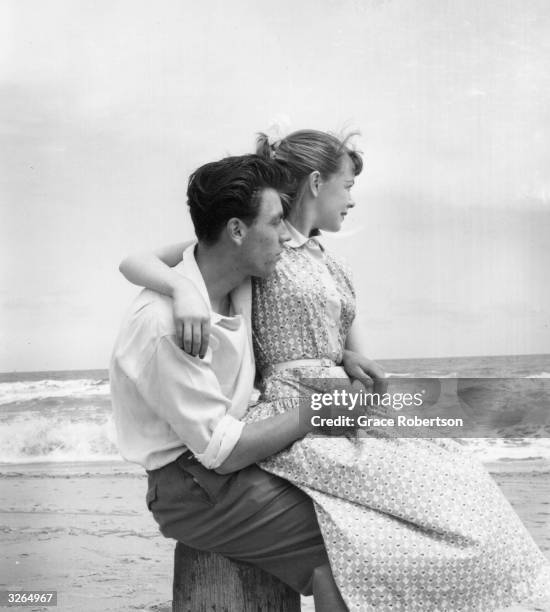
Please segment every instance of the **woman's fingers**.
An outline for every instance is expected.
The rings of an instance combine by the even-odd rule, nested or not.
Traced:
[[[192,340],[191,355],[195,356],[199,355],[201,345],[202,337],[202,331],[200,323],[194,323],[192,329]]]
[[[363,369],[373,378],[378,379],[382,379],[386,378],[386,374],[385,370],[374,361],[368,361],[363,365]]]
[[[176,334],[176,344],[178,347],[183,349],[183,325],[179,324],[176,320],[175,324]]]
[[[351,387],[352,391],[356,393],[360,393],[364,391],[368,391],[369,387],[369,383],[373,383],[372,382],[367,376],[367,380],[362,380],[358,378],[354,378],[351,382]]]
[[[371,378],[360,365],[355,365],[348,374],[354,381],[359,381],[360,384],[367,390],[371,389],[373,385],[373,381]]]
[[[210,336],[210,321],[204,321],[201,325],[201,338],[198,356],[201,360],[205,357],[209,342]]]
[[[194,356],[204,357],[208,344],[208,335],[204,336],[203,329],[204,324],[210,320],[210,309],[192,282],[186,279],[182,285],[178,285],[174,291],[173,298],[173,314],[176,327],[176,332],[178,344],[188,354]]]
[[[368,364],[364,366],[364,369],[371,378],[373,382],[373,391],[381,395],[387,392],[388,385],[387,380],[387,376],[385,370],[374,361],[370,361]]]
[[[192,355],[193,341],[193,326],[192,322],[187,324],[183,324],[183,328],[182,339],[183,337],[182,347],[185,352]]]
[[[178,340],[178,343],[185,352],[193,356],[199,356],[199,358],[203,359],[208,348],[210,333],[210,320],[204,321],[195,321],[178,326],[182,330],[181,335],[181,340]]]

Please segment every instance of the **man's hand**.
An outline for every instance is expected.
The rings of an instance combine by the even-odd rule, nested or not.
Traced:
[[[387,375],[384,369],[374,361],[367,358],[353,351],[346,349],[343,354],[343,359],[342,364],[347,375],[354,386],[359,383],[369,392],[373,390],[381,394],[385,392],[387,385],[386,379]]]
[[[185,352],[193,356],[198,356],[202,359],[205,355],[208,347],[210,332],[210,313],[209,308],[193,283],[187,279],[183,279],[174,289],[172,294],[173,300],[173,312],[176,329],[176,342]]]

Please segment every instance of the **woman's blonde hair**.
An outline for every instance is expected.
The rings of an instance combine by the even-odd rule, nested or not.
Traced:
[[[300,199],[305,180],[313,171],[318,171],[323,179],[327,179],[340,170],[343,157],[347,155],[353,164],[354,175],[358,175],[362,171],[363,163],[360,153],[350,145],[350,139],[358,133],[351,133],[342,138],[325,132],[314,130],[300,130],[270,144],[267,134],[259,133],[257,139],[256,153],[264,158],[274,160],[282,165],[288,172],[293,180],[293,185],[289,186],[288,194],[293,203]]]

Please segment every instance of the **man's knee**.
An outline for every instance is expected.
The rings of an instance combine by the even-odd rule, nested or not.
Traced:
[[[313,571],[312,578],[312,583],[314,584],[319,581],[325,581],[328,579],[333,580],[332,571],[328,560],[325,564],[315,567]]]

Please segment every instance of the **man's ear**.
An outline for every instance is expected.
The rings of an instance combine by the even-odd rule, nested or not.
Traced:
[[[227,221],[226,228],[227,232],[230,239],[237,244],[241,244],[245,237],[248,229],[245,223],[241,219],[237,218],[232,218]]]
[[[321,176],[319,171],[314,171],[309,174],[308,179],[308,187],[311,194],[315,197],[317,197],[319,193],[319,188],[322,183]]]

